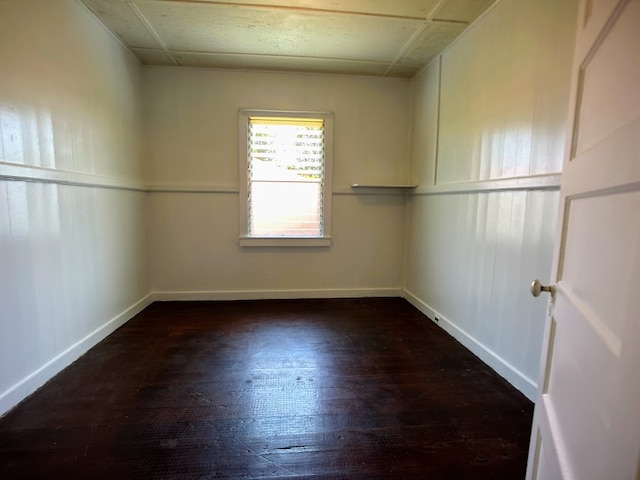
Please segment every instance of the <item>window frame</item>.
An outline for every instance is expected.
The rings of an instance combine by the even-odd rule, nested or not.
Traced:
[[[261,110],[257,109],[240,109],[238,116],[239,197],[239,233],[238,242],[241,247],[327,247],[332,244],[331,227],[332,195],[333,139],[333,112],[323,111]],[[302,118],[309,118],[322,119],[324,123],[324,149],[322,215],[322,236],[253,236],[249,235],[248,197],[249,193],[248,172],[249,163],[248,152],[248,141],[249,121],[250,117]]]

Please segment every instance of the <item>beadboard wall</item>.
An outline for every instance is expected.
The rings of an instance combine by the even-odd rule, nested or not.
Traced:
[[[406,297],[530,398],[535,398],[545,317],[546,301],[532,298],[527,288],[534,278],[549,281],[559,197],[559,174],[562,164],[569,91],[571,58],[577,7],[575,1],[533,0],[501,0],[413,80],[413,119],[411,177],[419,185],[409,204],[404,288]]]
[[[20,0],[0,3],[0,210],[0,411],[1,415],[147,305],[150,301],[146,257],[146,193],[142,191],[140,66],[133,56],[78,2],[71,0]]]

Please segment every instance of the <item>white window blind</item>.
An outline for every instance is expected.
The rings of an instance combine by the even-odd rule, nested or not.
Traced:
[[[248,121],[247,143],[248,191],[248,237],[323,237],[323,198],[325,175],[325,121],[321,118],[262,116],[249,116]]]

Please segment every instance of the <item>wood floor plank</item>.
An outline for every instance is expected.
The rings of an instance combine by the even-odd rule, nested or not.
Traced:
[[[268,478],[285,479],[523,479],[534,405],[468,351],[402,299],[325,299],[239,302],[156,302],[0,419],[0,478],[185,479],[193,478],[248,479]]]

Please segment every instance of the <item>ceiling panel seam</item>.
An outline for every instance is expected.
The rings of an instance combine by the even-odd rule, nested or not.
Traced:
[[[228,7],[233,7],[248,8],[270,10],[287,10],[299,12],[318,13],[334,15],[337,14],[341,15],[354,16],[375,17],[389,19],[424,21],[428,18],[424,16],[400,15],[349,10],[326,9],[320,8],[305,7],[270,4],[257,4],[242,2],[225,2],[213,0],[209,1],[197,0],[154,0],[154,2],[159,3],[189,4],[194,5],[214,5]]]
[[[386,77],[389,73],[402,58],[413,45],[415,42],[433,20],[438,11],[447,0],[439,0],[433,7],[424,21],[416,30],[414,33],[396,55],[382,75]]]
[[[152,37],[153,37],[164,52],[171,61],[176,67],[180,65],[176,58],[156,31],[150,22],[143,13],[137,5],[132,1],[126,1],[127,4]]]
[[[308,55],[303,56],[299,55],[269,54],[237,52],[207,51],[199,51],[176,49],[171,49],[170,52],[180,55],[192,55],[190,54],[203,55],[229,56],[246,57],[275,58],[300,59],[325,60],[376,65],[384,66],[389,62],[383,61],[360,59],[355,59],[340,57],[312,56]],[[136,47],[139,50],[160,51],[157,49],[152,49],[148,48]],[[413,67],[420,67],[420,65],[413,63],[406,65]]]

